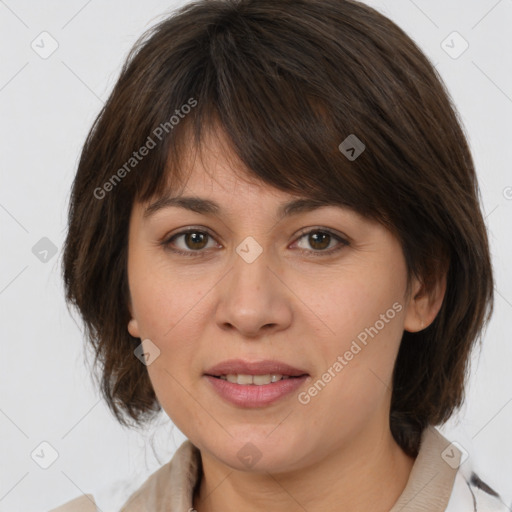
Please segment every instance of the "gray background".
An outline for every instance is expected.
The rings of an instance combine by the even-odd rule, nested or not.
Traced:
[[[149,473],[168,461],[184,437],[163,414],[159,427],[145,432],[128,431],[118,426],[101,400],[91,380],[79,324],[66,310],[60,274],[60,254],[66,230],[66,209],[79,152],[89,128],[115,82],[125,56],[138,36],[181,2],[100,0],[46,1],[0,0],[0,219],[1,253],[0,278],[1,344],[0,433],[0,511],[44,511],[85,492],[108,495],[136,488]],[[512,502],[512,385],[511,358],[512,274],[509,262],[512,255],[512,137],[512,71],[512,0],[446,1],[406,0],[384,1],[366,1],[392,19],[416,41],[441,73],[461,114],[477,166],[496,277],[496,310],[485,335],[482,353],[475,353],[465,407],[441,430],[450,439],[459,442],[469,454],[469,461],[487,482],[501,492],[507,504]],[[48,442],[59,456],[47,470],[39,466],[49,462],[53,449],[40,443]],[[456,30],[470,46],[459,56],[464,41],[451,34]],[[52,44],[59,46],[49,57]]]

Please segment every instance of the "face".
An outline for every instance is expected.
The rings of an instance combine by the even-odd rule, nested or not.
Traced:
[[[189,176],[179,196],[192,196],[217,203],[218,212],[199,213],[177,205],[167,205],[145,216],[145,210],[152,202],[135,204],[130,218],[128,270],[132,318],[128,331],[145,342],[145,347],[157,357],[146,367],[159,402],[176,426],[205,454],[233,468],[249,470],[247,454],[257,461],[257,470],[286,471],[308,466],[336,451],[361,447],[365,435],[377,435],[387,429],[393,367],[403,330],[420,330],[416,303],[406,298],[406,265],[398,240],[385,228],[342,206],[328,206],[280,217],[282,204],[300,198],[251,180],[237,166],[225,159],[227,148],[212,139],[203,149],[203,159],[189,159]],[[232,383],[205,374],[215,365],[233,358],[255,363],[265,360],[282,362],[308,375],[294,381],[287,393],[283,381],[263,385],[257,393],[257,385]],[[228,396],[218,390],[229,385]]]

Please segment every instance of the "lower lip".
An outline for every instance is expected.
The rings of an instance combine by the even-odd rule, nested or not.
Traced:
[[[234,383],[218,378],[207,375],[204,375],[212,385],[214,389],[222,398],[235,405],[242,407],[261,407],[269,405],[298,389],[306,380],[310,376],[306,375],[299,377],[286,379],[273,383],[262,385],[243,385]]]

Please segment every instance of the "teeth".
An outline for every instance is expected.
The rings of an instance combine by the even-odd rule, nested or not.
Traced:
[[[290,378],[289,376],[284,376],[280,374],[253,375],[241,374],[229,374],[220,376],[221,379],[229,381],[229,382],[244,385],[254,384],[255,385],[264,385]]]
[[[250,375],[246,375],[240,374],[236,376],[235,375],[233,376],[237,378],[237,383],[242,385],[251,384],[253,383],[253,377]]]
[[[275,378],[274,383],[282,377],[278,378],[277,379],[278,375],[272,375],[274,376],[268,375],[256,375],[252,377],[252,383],[256,385],[263,385],[268,384],[272,382],[272,377],[274,377]]]

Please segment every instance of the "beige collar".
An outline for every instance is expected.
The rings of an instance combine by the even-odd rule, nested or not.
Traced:
[[[444,512],[447,507],[453,487],[462,453],[454,446],[436,429],[430,426],[423,431],[419,452],[414,464],[405,488],[390,512],[438,512]]]

